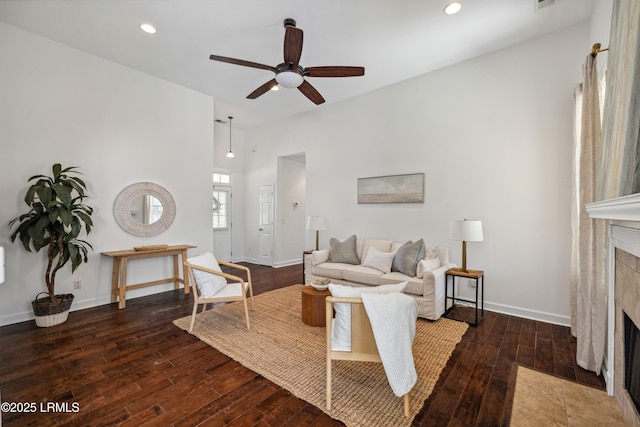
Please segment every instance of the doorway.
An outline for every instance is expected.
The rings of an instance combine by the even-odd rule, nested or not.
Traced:
[[[260,249],[259,264],[269,266],[273,266],[274,217],[274,185],[272,184],[260,185],[260,199],[259,242]]]
[[[214,173],[212,197],[212,222],[214,242],[213,240],[214,255],[219,259],[228,261],[232,261],[233,254],[232,247],[232,188],[230,184],[230,175],[224,174]]]

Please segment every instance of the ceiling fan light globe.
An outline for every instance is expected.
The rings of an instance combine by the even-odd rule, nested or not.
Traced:
[[[298,73],[291,71],[284,71],[277,74],[275,78],[279,85],[290,89],[299,87],[303,81],[303,77]]]

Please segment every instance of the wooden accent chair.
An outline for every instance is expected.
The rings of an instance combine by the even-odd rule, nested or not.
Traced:
[[[193,330],[198,304],[203,306],[201,313],[205,311],[207,304],[224,302],[243,301],[246,320],[247,329],[250,329],[250,321],[247,300],[247,290],[249,291],[251,303],[251,309],[253,309],[253,293],[250,269],[241,265],[225,261],[217,260],[220,265],[229,267],[245,271],[247,275],[246,283],[241,277],[223,272],[210,269],[198,265],[187,263],[184,264],[187,270],[190,284],[192,284],[192,291],[194,302],[189,332]],[[197,286],[193,270],[198,270],[207,273],[222,277],[228,280],[227,284],[219,291],[215,295],[205,298],[201,296]]]
[[[331,360],[344,360],[374,362],[381,362],[370,322],[366,312],[361,298],[349,298],[328,296],[326,299],[326,327],[327,349],[327,357],[326,374],[327,378],[326,391],[326,407],[330,412],[332,403],[331,392]],[[333,303],[346,303],[351,304],[351,351],[341,351],[332,349]],[[405,417],[409,417],[409,393],[406,393],[403,397]]]

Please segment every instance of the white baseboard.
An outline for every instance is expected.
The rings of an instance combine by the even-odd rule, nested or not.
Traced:
[[[302,258],[298,258],[300,259],[296,259],[290,260],[277,262],[273,264],[272,268],[278,268],[290,266],[295,265],[302,264]],[[248,258],[244,258],[234,259],[232,262],[236,263],[243,262],[261,265],[258,259],[252,258]]]
[[[485,310],[511,315],[518,317],[555,324],[570,327],[570,317],[546,312],[511,306],[502,304],[493,303],[485,301],[484,306]]]
[[[532,320],[540,321],[565,326],[570,326],[570,317],[566,316],[545,312],[489,302],[485,301],[484,306],[485,310],[511,315]],[[92,299],[80,300],[75,300],[72,305],[71,312],[97,306],[111,304],[109,296]],[[0,326],[8,325],[26,321],[33,320],[34,316],[32,311],[26,311],[6,316],[0,317]],[[280,262],[273,266],[275,268],[283,267],[302,263],[302,259],[296,259],[287,261]],[[256,260],[248,258],[233,260],[233,262],[245,262],[257,264]],[[605,379],[609,373],[606,371]]]
[[[101,298],[96,298],[84,300],[74,300],[69,311],[72,312],[88,308],[109,304],[111,304],[110,297],[105,297]],[[0,317],[0,326],[2,326],[19,323],[27,321],[34,320],[35,316],[32,310],[31,310],[5,316]]]
[[[283,261],[275,263],[273,267],[276,268],[284,267],[289,266],[295,265],[302,264],[303,261],[301,257],[297,259],[290,260],[286,261]]]

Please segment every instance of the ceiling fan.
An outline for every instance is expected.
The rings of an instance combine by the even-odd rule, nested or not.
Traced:
[[[305,68],[299,65],[303,44],[303,31],[296,27],[295,19],[287,18],[284,22],[285,31],[284,46],[284,62],[274,67],[249,61],[216,55],[210,55],[210,59],[217,61],[254,68],[269,70],[275,73],[275,78],[267,82],[248,95],[247,99],[255,99],[267,92],[275,86],[282,86],[286,88],[297,88],[310,100],[317,105],[324,103],[325,99],[304,77],[352,77],[364,75],[364,67],[350,66],[322,66]]]

